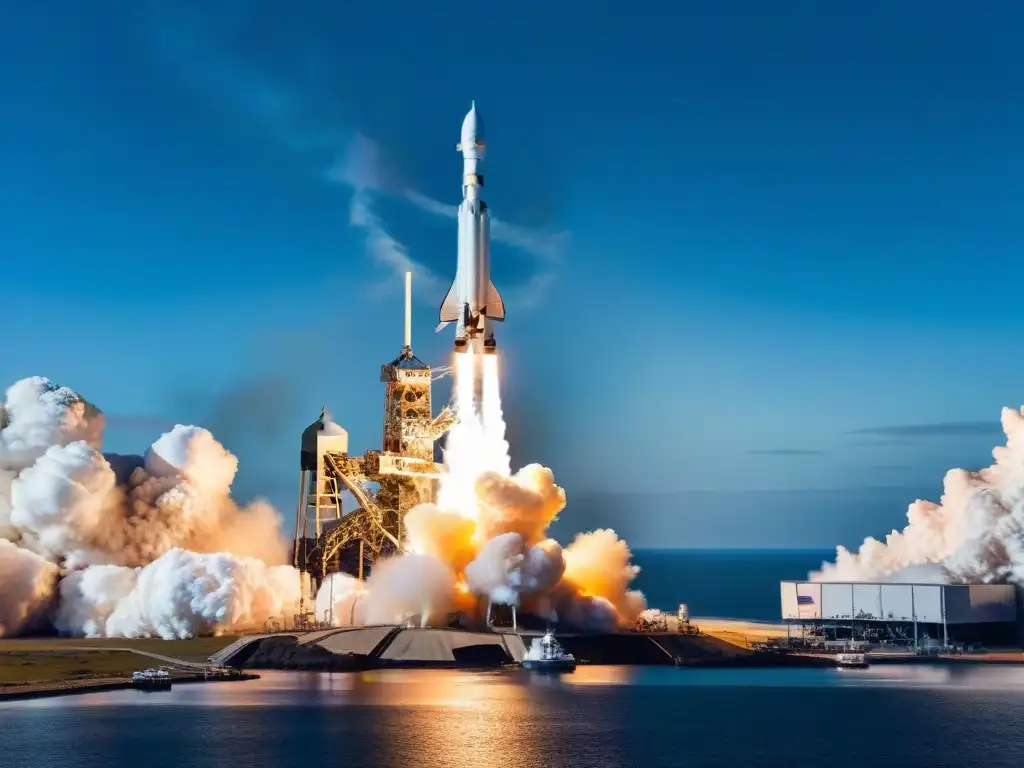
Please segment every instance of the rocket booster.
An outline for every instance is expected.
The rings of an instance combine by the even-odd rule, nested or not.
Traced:
[[[505,321],[505,308],[502,299],[490,279],[490,244],[488,208],[481,195],[484,182],[482,167],[485,151],[484,127],[474,103],[462,122],[461,141],[457,147],[463,157],[463,197],[458,209],[458,247],[455,279],[440,308],[437,332],[451,323],[456,323],[455,352],[462,352],[482,346],[482,352],[493,353],[496,349],[492,323]]]

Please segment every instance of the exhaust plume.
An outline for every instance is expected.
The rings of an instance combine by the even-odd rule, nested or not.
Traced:
[[[363,592],[343,579],[324,583],[317,597],[317,616],[332,605],[346,623],[395,622],[418,616],[421,621],[438,621],[447,610],[460,609],[480,615],[484,602],[520,606],[549,620],[592,630],[606,630],[633,623],[646,604],[641,593],[628,589],[639,569],[631,564],[629,547],[608,529],[582,535],[566,550],[545,533],[567,502],[550,469],[532,463],[512,474],[500,399],[496,356],[468,353],[455,356],[455,403],[459,420],[448,434],[444,454],[448,472],[440,478],[437,504],[420,504],[406,515],[407,554],[378,563]],[[325,592],[334,589],[333,599]]]

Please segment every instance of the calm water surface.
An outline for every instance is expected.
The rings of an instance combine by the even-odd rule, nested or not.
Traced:
[[[876,667],[866,670],[704,670],[592,667],[559,677],[536,676],[520,670],[489,673],[434,671],[322,674],[269,672],[260,681],[181,686],[167,693],[112,692],[0,705],[0,767],[171,766],[175,768],[313,766],[528,768],[620,766],[798,766],[814,758],[833,768],[898,765],[904,768],[956,766],[1017,767],[1024,764],[1024,667]]]

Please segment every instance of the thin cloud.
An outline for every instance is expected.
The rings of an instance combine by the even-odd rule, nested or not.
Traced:
[[[509,297],[513,305],[525,310],[532,310],[541,305],[555,279],[553,268],[561,259],[568,237],[567,233],[555,233],[514,225],[493,217],[490,221],[490,232],[495,241],[526,252],[540,259],[545,266],[530,277],[526,284],[513,292]],[[408,201],[427,213],[451,219],[457,218],[459,206],[443,203],[413,190],[406,189],[402,194]]]
[[[351,125],[339,126],[314,117],[317,94],[291,80],[231,52],[230,42],[244,24],[245,14],[229,8],[204,8],[189,13],[168,2],[154,20],[154,47],[186,85],[219,107],[228,107],[289,151],[318,163],[323,180],[346,188],[353,194],[349,206],[349,224],[365,231],[367,251],[376,263],[398,275],[411,269],[424,290],[415,292],[416,299],[434,302],[446,286],[439,277],[412,256],[409,247],[395,237],[374,206],[377,195],[398,196],[430,214],[455,219],[458,207],[437,201],[401,184],[373,139],[353,130]],[[549,273],[560,259],[568,237],[565,233],[534,229],[491,218],[491,232],[494,240],[537,257],[543,263],[525,286],[509,297],[515,304],[527,307],[537,305],[554,278]]]
[[[781,456],[821,456],[826,454],[826,451],[818,449],[782,448],[776,448],[772,449],[751,449],[746,452],[750,455]]]
[[[397,271],[412,269],[419,279],[426,282],[428,292],[438,292],[445,287],[440,277],[410,257],[407,248],[387,232],[385,223],[370,210],[370,192],[394,193],[387,169],[375,141],[357,132],[348,143],[344,156],[327,170],[325,176],[330,182],[347,186],[355,190],[349,223],[367,229],[370,254],[380,263]],[[547,266],[560,260],[566,237],[565,233],[549,233],[515,225],[491,218],[491,236],[497,241],[539,257]],[[527,283],[509,296],[513,304],[525,309],[531,309],[540,305],[554,279],[554,273],[547,267],[532,275]],[[398,194],[421,210],[436,216],[454,220],[458,214],[458,206],[443,203],[414,190],[404,189]]]
[[[412,259],[409,255],[406,247],[389,233],[380,219],[372,210],[369,194],[364,190],[357,189],[353,193],[350,205],[350,224],[366,231],[366,243],[368,252],[377,263],[389,269],[395,274],[403,275],[408,271],[413,272],[418,284],[425,289],[416,294],[433,296],[442,290],[444,286],[439,277],[428,268]]]
[[[497,241],[555,263],[561,259],[569,235],[564,232],[552,232],[511,224],[493,216],[490,221],[491,236]],[[402,193],[406,199],[421,209],[431,214],[454,219],[458,213],[458,206],[443,203],[413,190],[406,190]]]
[[[845,444],[850,447],[861,448],[866,448],[891,447],[903,445],[908,445],[914,442],[914,439],[903,437],[876,437],[872,438],[852,440]]]
[[[555,280],[555,274],[551,271],[534,273],[525,285],[518,288],[512,295],[515,304],[523,309],[532,310],[541,306]]]
[[[998,422],[986,421],[966,421],[964,422],[941,422],[911,425],[887,425],[850,430],[845,434],[856,435],[868,435],[889,438],[921,438],[974,435],[992,435],[1000,429]]]
[[[443,217],[456,218],[458,213],[458,206],[442,203],[415,191],[411,190],[405,190],[403,194],[405,198],[421,209],[429,213]]]
[[[387,190],[387,176],[375,142],[362,134],[319,123],[309,118],[309,110],[299,91],[288,83],[231,54],[213,30],[217,27],[208,23],[211,19],[205,16],[188,23],[183,19],[163,18],[157,29],[156,48],[188,86],[219,105],[225,105],[248,119],[270,138],[289,151],[322,164],[322,176],[329,182],[347,187],[353,193],[349,206],[349,224],[365,231],[367,252],[376,263],[398,275],[412,270],[423,289],[413,294],[417,299],[433,302],[443,287],[437,275],[410,256],[408,247],[393,236],[373,207],[373,192]]]
[[[550,233],[520,226],[511,224],[500,219],[491,218],[491,234],[498,241],[548,259],[552,261],[558,261],[563,253],[567,234],[562,232]]]
[[[366,232],[366,250],[375,262],[399,276],[408,271],[413,272],[418,283],[424,290],[416,292],[415,296],[432,298],[444,288],[441,280],[432,270],[411,257],[406,246],[391,234],[383,220],[375,212],[373,206],[373,190],[380,190],[384,185],[383,165],[380,161],[376,144],[364,135],[356,133],[349,140],[342,158],[327,169],[325,176],[329,182],[346,186],[352,191],[349,209],[349,224]]]

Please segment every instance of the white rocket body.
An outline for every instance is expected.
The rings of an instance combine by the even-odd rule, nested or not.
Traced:
[[[494,352],[496,348],[492,322],[505,320],[505,308],[501,297],[490,279],[490,241],[488,208],[481,195],[484,179],[482,170],[485,148],[483,123],[476,110],[474,103],[463,121],[460,144],[456,148],[462,152],[464,162],[463,179],[463,198],[458,210],[458,255],[455,279],[440,308],[438,332],[452,322],[456,323],[455,352],[465,352],[471,347],[483,346],[483,352]]]

